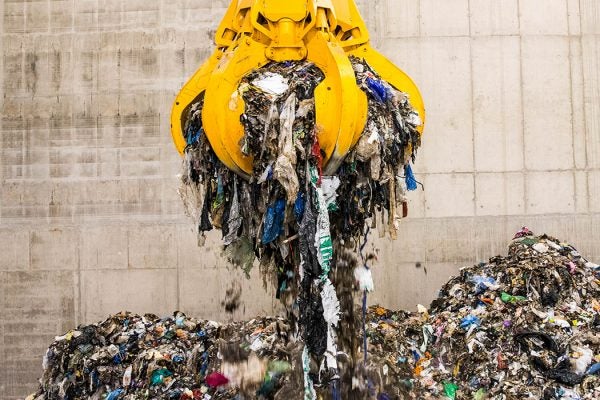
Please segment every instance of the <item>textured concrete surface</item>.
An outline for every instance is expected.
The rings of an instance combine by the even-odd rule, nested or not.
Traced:
[[[220,302],[233,276],[244,288],[245,307],[230,318],[241,318],[277,309],[256,273],[249,282],[223,262],[216,235],[205,249],[197,249],[191,222],[184,215],[176,190],[180,162],[169,137],[170,105],[179,88],[212,51],[212,36],[229,0],[0,0],[0,182],[0,399],[19,399],[32,390],[41,371],[41,356],[54,336],[80,323],[95,321],[122,309],[162,314],[179,309],[199,317],[225,319]],[[570,241],[594,261],[600,257],[600,0],[363,0],[358,2],[371,31],[374,45],[410,74],[421,88],[427,104],[429,122],[415,172],[427,191],[411,193],[411,217],[403,223],[398,242],[376,239],[380,262],[374,271],[378,290],[372,299],[387,306],[413,308],[417,302],[428,303],[441,283],[459,268],[505,251],[505,244],[522,224]]]

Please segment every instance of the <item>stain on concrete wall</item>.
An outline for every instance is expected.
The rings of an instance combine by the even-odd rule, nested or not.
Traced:
[[[245,307],[230,318],[243,318],[278,308],[256,275],[248,282],[222,260],[216,235],[205,249],[197,249],[191,222],[184,215],[176,190],[180,161],[169,136],[170,105],[179,88],[212,51],[212,36],[229,0],[31,1],[17,0],[0,2],[0,92],[2,112],[0,123],[0,355],[0,400],[21,398],[34,388],[41,371],[41,355],[54,336],[80,323],[95,321],[122,309],[163,314],[178,309],[202,318],[225,318],[220,307],[224,288],[233,276],[244,284]],[[417,302],[428,303],[441,283],[461,267],[503,252],[514,231],[524,224],[572,242],[591,259],[600,260],[600,5],[597,0],[359,0],[375,46],[413,77],[427,101],[428,125],[416,172],[427,191],[411,193],[410,218],[403,223],[399,241],[374,240],[381,257],[374,273],[378,290],[372,299],[391,307],[413,308]]]

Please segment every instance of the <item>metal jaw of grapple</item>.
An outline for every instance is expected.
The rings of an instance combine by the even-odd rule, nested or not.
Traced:
[[[202,118],[204,130],[216,155],[228,168],[246,178],[252,174],[253,158],[243,154],[239,144],[245,133],[240,119],[245,107],[243,99],[235,94],[242,78],[251,72],[271,62],[298,61],[307,60],[319,67],[326,77],[315,89],[316,132],[321,149],[324,153],[323,162],[325,174],[333,174],[360,137],[367,119],[368,104],[366,95],[357,85],[354,71],[349,57],[354,56],[365,60],[384,80],[397,89],[409,95],[410,103],[425,121],[425,112],[422,97],[413,80],[369,45],[369,34],[353,0],[233,0],[216,33],[216,50],[185,85],[177,96],[172,110],[171,127],[174,144],[182,155],[186,146],[184,127],[192,104],[204,95]]]

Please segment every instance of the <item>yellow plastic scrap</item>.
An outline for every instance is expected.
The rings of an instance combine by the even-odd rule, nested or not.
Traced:
[[[379,306],[375,308],[375,311],[376,315],[380,316],[384,316],[387,312],[388,311],[384,308]]]
[[[460,359],[456,364],[453,370],[453,375],[455,378],[459,375],[462,362],[462,359]]]
[[[188,336],[187,331],[186,331],[182,329],[177,329],[176,332],[176,336],[180,339],[187,339]]]
[[[429,361],[432,357],[430,353],[426,352],[424,356],[418,360],[415,367],[413,372],[415,377],[419,377],[421,374],[429,364]]]
[[[600,301],[599,303],[596,299],[592,299],[592,306],[595,312],[600,312]]]
[[[393,329],[390,325],[384,322],[380,324],[380,328],[382,328],[384,330],[388,330]]]

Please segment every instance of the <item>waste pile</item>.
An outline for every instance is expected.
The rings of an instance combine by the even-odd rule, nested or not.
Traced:
[[[287,307],[292,326],[297,326],[306,347],[303,363],[306,370],[305,383],[308,399],[315,398],[314,385],[334,383],[339,379],[337,360],[337,330],[340,320],[340,309],[353,304],[353,299],[339,300],[338,292],[349,292],[332,282],[336,263],[335,248],[362,241],[368,221],[374,225],[381,220],[380,229],[395,239],[398,221],[406,212],[405,192],[418,186],[410,165],[420,144],[420,118],[410,104],[407,96],[382,80],[364,60],[351,58],[357,82],[368,98],[368,116],[364,131],[333,177],[323,175],[325,154],[320,147],[315,119],[315,88],[325,79],[322,71],[310,62],[271,63],[244,76],[231,100],[243,99],[245,107],[241,120],[245,133],[239,145],[242,153],[254,160],[251,177],[241,176],[230,170],[218,159],[202,127],[203,97],[190,107],[184,129],[186,141],[182,196],[189,212],[198,222],[199,242],[203,244],[205,232],[220,228],[226,256],[231,262],[249,272],[257,258],[265,281],[273,281],[277,296]],[[352,281],[338,278],[339,283]]]
[[[121,313],[110,317],[101,323],[79,327],[56,339],[46,352],[43,362],[44,372],[38,393],[29,398],[44,399],[146,399],[150,398],[171,399],[233,399],[246,390],[267,395],[281,388],[281,376],[291,370],[290,357],[294,344],[287,340],[289,327],[282,318],[264,318],[224,325],[211,321],[199,321],[177,311],[172,317],[162,318],[149,314],[142,316],[129,313]]]
[[[418,313],[393,312],[377,307],[369,316],[369,352],[379,356],[374,362],[379,364],[379,376],[382,382],[411,388],[411,398],[492,399],[600,399],[600,267],[585,260],[574,247],[546,235],[536,236],[525,228],[516,235],[506,257],[493,257],[489,262],[462,269],[460,274],[445,284],[429,309],[421,307]]]
[[[344,399],[506,399],[600,399],[600,266],[587,261],[570,245],[545,235],[535,236],[524,228],[510,244],[507,256],[492,257],[488,262],[461,269],[460,275],[449,280],[428,309],[420,305],[418,312],[393,311],[377,306],[371,307],[366,314],[367,357],[357,370],[351,384],[341,380],[340,385],[351,385]],[[305,377],[317,380],[317,376],[304,368],[305,350],[289,319],[266,317],[230,324],[196,320],[178,312],[168,318],[120,313],[98,324],[81,327],[55,339],[44,359],[44,372],[38,393],[29,399],[147,399],[305,399]],[[316,385],[315,390],[319,398],[328,399],[336,396],[329,387]],[[362,330],[358,328],[346,333],[361,342]],[[339,352],[337,358],[341,364],[347,355]]]

